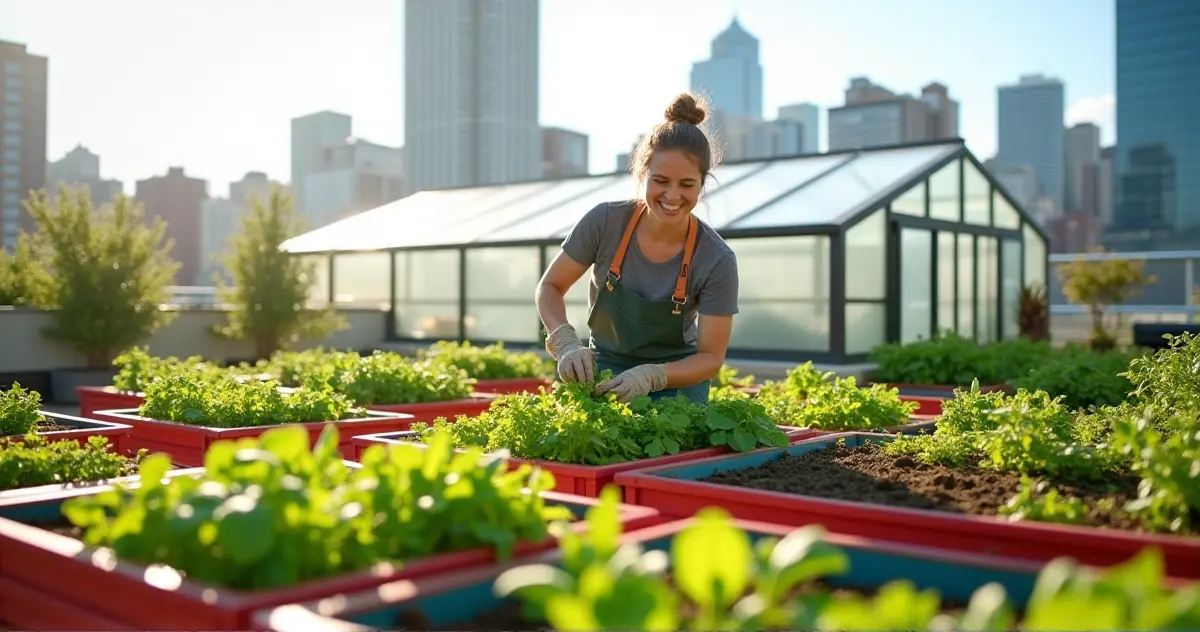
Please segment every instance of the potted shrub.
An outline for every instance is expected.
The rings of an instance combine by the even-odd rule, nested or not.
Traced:
[[[716,401],[706,405],[696,405],[682,396],[653,402],[649,397],[640,397],[627,404],[616,401],[615,396],[594,396],[591,384],[561,384],[550,393],[503,395],[488,410],[475,417],[461,416],[454,422],[438,419],[431,428],[423,423],[413,424],[413,433],[358,436],[353,440],[360,451],[377,443],[412,442],[433,431],[444,430],[461,450],[473,445],[488,450],[506,450],[514,467],[532,463],[554,474],[558,491],[595,497],[618,472],[659,463],[675,463],[736,450],[746,452],[761,446],[781,446],[812,433],[803,429],[777,427],[760,404],[750,399]],[[611,372],[605,370],[596,380],[605,380]]]
[[[406,415],[366,410],[356,406],[345,395],[325,389],[303,388],[282,388],[274,381],[243,381],[230,376],[199,381],[187,373],[170,373],[144,386],[144,403],[137,409],[95,411],[97,419],[130,425],[131,448],[167,453],[178,465],[197,466],[203,463],[205,453],[218,440],[257,436],[279,425],[298,425],[308,432],[312,441],[317,439],[328,422],[343,431],[345,441],[342,447],[347,455],[353,454],[349,438],[354,433],[368,434],[397,429],[409,421]]]
[[[1188,629],[1200,616],[1200,596],[1161,574],[1161,553],[1148,550],[1111,571],[1084,567],[1062,558],[1043,568],[1025,561],[981,555],[953,555],[934,548],[899,546],[826,532],[817,524],[797,529],[731,519],[719,508],[707,508],[693,518],[622,534],[602,506],[589,512],[590,529],[582,536],[568,536],[559,550],[502,565],[404,581],[326,601],[283,606],[255,613],[254,627],[282,632],[342,632],[384,629],[528,630],[533,629],[586,630],[689,629],[781,630],[1090,629]]]
[[[767,455],[716,457],[689,463],[686,470],[669,466],[619,474],[616,482],[625,486],[628,499],[679,516],[711,504],[723,505],[739,517],[796,525],[816,522],[845,533],[910,543],[1047,560],[1065,554],[1088,564],[1116,564],[1147,546],[1162,548],[1172,575],[1200,578],[1200,531],[1193,521],[1200,506],[1195,466],[1200,460],[1200,436],[1195,432],[1200,396],[1194,392],[1146,387],[1146,392],[1170,392],[1181,399],[1167,400],[1158,395],[1078,414],[1044,392],[984,393],[975,387],[947,401],[934,434],[907,437],[845,433],[809,439]],[[1153,367],[1144,360],[1131,368],[1133,384],[1179,384],[1190,377],[1192,363],[1171,364],[1165,349]],[[1200,358],[1200,349],[1186,352]]]
[[[1033,341],[1044,341],[1049,340],[1049,302],[1045,285],[1040,284],[1035,284],[1022,287],[1018,298],[1017,317],[1020,336]]]
[[[541,388],[550,386],[555,373],[555,364],[532,351],[519,353],[506,350],[502,342],[484,346],[474,346],[470,342],[438,341],[427,350],[421,352],[418,356],[437,364],[451,366],[462,370],[475,381],[474,392],[501,394],[520,392],[536,393]]]
[[[167,302],[167,290],[179,265],[168,256],[173,243],[165,237],[165,225],[160,217],[147,222],[142,207],[120,194],[111,203],[94,210],[86,188],[69,189],[63,186],[53,201],[43,193],[36,193],[25,203],[38,228],[33,237],[39,256],[46,262],[51,281],[44,303],[52,310],[54,322],[43,333],[47,338],[74,347],[84,358],[84,367],[56,370],[51,373],[52,389],[56,402],[75,403],[77,385],[107,385],[112,379],[111,362],[118,352],[141,341],[172,321],[175,314],[160,307]]]
[[[41,410],[41,398],[39,392],[26,390],[16,383],[9,389],[0,391],[0,440],[11,444],[28,440],[27,435],[36,434],[51,444],[65,439],[87,447],[93,437],[103,437],[105,446],[113,451],[123,453],[127,450],[130,427],[122,424],[92,420]]]
[[[287,426],[256,437],[217,443],[209,450],[201,473],[163,478],[171,464],[165,455],[150,455],[141,462],[138,482],[0,502],[0,583],[5,589],[0,615],[8,624],[24,628],[248,630],[253,610],[302,600],[330,597],[396,580],[479,566],[552,547],[553,535],[588,527],[576,519],[595,501],[546,491],[553,478],[531,467],[508,473],[502,459],[486,458],[478,451],[455,456],[447,440],[431,439],[427,451],[405,446],[377,447],[358,465],[340,460],[336,428],[329,428],[311,449],[307,431]],[[620,521],[632,529],[654,523],[657,514],[644,508],[620,506]]]
[[[231,306],[226,323],[215,328],[213,333],[222,338],[253,342],[257,359],[264,359],[299,340],[323,337],[346,326],[345,321],[329,306],[315,309],[308,306],[311,288],[316,281],[315,263],[282,251],[279,245],[304,231],[288,194],[279,187],[273,187],[267,200],[254,200],[250,210],[243,218],[225,257],[225,265],[232,284],[219,274],[214,275],[221,302]]]

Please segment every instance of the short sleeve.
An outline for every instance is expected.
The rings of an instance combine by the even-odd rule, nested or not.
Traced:
[[[698,314],[712,316],[731,316],[738,313],[738,300],[739,282],[736,255],[732,252],[728,252],[718,261],[705,281],[699,294],[698,307]]]
[[[597,258],[609,209],[607,203],[602,203],[591,210],[575,225],[562,243],[562,249],[569,257],[581,265],[588,266],[594,264]]]

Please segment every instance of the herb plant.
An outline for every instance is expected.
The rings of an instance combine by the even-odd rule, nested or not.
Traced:
[[[739,376],[737,370],[727,365],[723,365],[720,369],[717,376],[711,384],[709,397],[710,401],[725,399],[744,399],[751,396],[743,390],[755,386],[755,379],[753,375]]]
[[[707,508],[698,513],[691,524],[672,538],[669,553],[619,543],[620,529],[616,516],[617,491],[611,487],[602,493],[600,505],[588,511],[588,529],[583,535],[567,534],[561,539],[562,563],[519,566],[501,573],[493,584],[496,596],[518,598],[528,621],[544,621],[557,630],[789,630],[975,630],[979,631],[1093,629],[1193,629],[1200,624],[1200,585],[1176,590],[1166,586],[1161,553],[1149,548],[1124,564],[1100,572],[1079,568],[1066,559],[1055,560],[1042,569],[1020,623],[1001,585],[989,582],[974,592],[964,613],[947,614],[936,589],[920,590],[908,580],[889,581],[871,594],[834,595],[818,582],[843,574],[851,567],[847,554],[824,540],[822,527],[810,524],[781,538],[763,537],[753,544],[749,535],[735,526],[722,508]]]
[[[41,401],[40,392],[23,389],[19,383],[14,383],[11,388],[5,391],[0,391],[0,437],[5,437],[17,435],[24,435],[35,430],[38,423],[44,419],[41,409]]]
[[[310,450],[308,433],[300,428],[281,428],[235,442],[218,442],[207,451],[201,476],[162,479],[171,464],[165,454],[145,458],[140,467],[141,483],[65,501],[62,512],[72,523],[84,529],[83,540],[89,545],[111,547],[118,558],[144,564],[164,564],[192,579],[240,589],[286,588],[304,581],[367,569],[379,562],[396,562],[483,546],[494,547],[501,560],[510,556],[519,541],[542,541],[571,517],[568,508],[547,506],[539,493],[554,486],[551,475],[527,466],[509,473],[503,460],[485,457],[477,450],[456,454],[444,434],[427,437],[427,448],[413,445],[374,446],[363,454],[361,469],[352,469],[340,459],[336,427],[328,426]]]
[[[164,358],[151,356],[147,347],[133,347],[120,354],[114,360],[112,365],[118,369],[113,381],[113,387],[122,392],[139,393],[145,390],[146,385],[157,379],[178,373],[188,375],[191,380],[214,380],[233,374],[233,371],[224,369],[204,360],[199,356],[193,356],[182,360],[175,357]]]
[[[783,381],[768,381],[762,385],[756,400],[762,403],[771,417],[781,424],[790,425],[802,415],[801,410],[816,393],[832,388],[834,373],[818,371],[809,361],[788,371]]]
[[[325,389],[300,388],[290,392],[281,391],[276,382],[240,381],[230,376],[217,380],[199,381],[184,373],[174,373],[145,385],[144,400],[138,414],[150,419],[211,427],[237,428],[292,423],[310,423],[363,417],[367,412],[354,406],[347,396]]]
[[[836,379],[831,387],[815,389],[804,405],[797,407],[794,416],[780,423],[825,430],[863,430],[884,429],[908,423],[911,415],[917,408],[919,404],[901,400],[898,389],[881,384],[874,384],[866,388],[859,388],[853,375]]]
[[[438,341],[422,354],[423,359],[428,359],[435,365],[453,367],[465,371],[468,376],[477,380],[489,380],[527,378],[553,378],[555,370],[554,363],[543,358],[533,351],[518,353],[504,349],[503,342],[485,346],[473,346],[470,342]]]
[[[461,369],[448,365],[410,359],[393,352],[376,352],[363,358],[355,354],[339,354],[334,361],[308,365],[306,373],[296,377],[299,383],[310,389],[329,389],[346,395],[354,403],[361,406],[450,401],[469,398],[476,382]]]
[[[137,461],[144,452],[136,458],[123,457],[107,450],[108,442],[104,436],[91,436],[86,445],[70,440],[52,441],[41,435],[30,433],[24,437],[22,441],[0,440],[0,491],[51,484],[91,482],[134,474],[137,466]]]
[[[548,393],[507,395],[497,398],[488,410],[476,417],[459,416],[453,424],[439,419],[432,428],[448,431],[457,446],[478,446],[488,450],[507,449],[513,457],[586,465],[605,465],[718,446],[726,446],[736,451],[748,451],[760,446],[787,446],[787,439],[760,404],[750,399],[716,401],[706,405],[695,404],[683,396],[652,401],[649,397],[639,397],[628,403],[619,402],[614,395],[595,396],[593,384],[563,383]],[[426,424],[414,424],[413,429],[421,433],[432,432]],[[612,371],[605,371],[596,377],[598,382],[608,378]]]

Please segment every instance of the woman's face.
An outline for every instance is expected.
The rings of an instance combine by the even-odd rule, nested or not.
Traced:
[[[645,184],[644,199],[650,214],[656,219],[666,225],[673,225],[687,221],[697,202],[703,185],[703,178],[694,160],[688,154],[675,150],[660,150],[654,152],[649,162]]]

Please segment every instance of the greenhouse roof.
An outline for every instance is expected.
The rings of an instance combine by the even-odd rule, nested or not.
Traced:
[[[632,199],[636,194],[636,184],[627,173],[491,186],[425,191],[336,222],[286,241],[281,248],[293,253],[324,253],[560,241],[586,212],[602,202]],[[908,187],[966,150],[959,140],[938,143],[727,164],[717,168],[705,199],[696,210],[697,216],[719,231],[766,230],[840,225]]]

